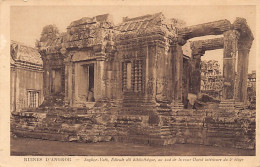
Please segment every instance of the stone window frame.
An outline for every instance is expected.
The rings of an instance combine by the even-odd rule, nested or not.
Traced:
[[[39,107],[40,101],[40,97],[41,93],[40,93],[41,91],[40,90],[32,89],[27,89],[26,93],[27,99],[27,107],[30,108],[35,108]]]
[[[140,58],[135,58],[131,59],[125,59],[122,63],[122,91],[125,92],[130,92],[139,93],[143,92],[143,86],[144,82],[143,77],[144,72],[143,71],[144,63],[144,59]],[[129,90],[127,87],[127,64],[130,63],[131,63],[131,86]]]

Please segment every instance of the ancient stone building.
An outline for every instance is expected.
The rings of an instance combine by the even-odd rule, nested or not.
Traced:
[[[16,115],[13,131],[16,135],[46,139],[52,139],[66,141],[107,141],[111,140],[137,142],[162,145],[178,143],[190,143],[214,145],[216,143],[240,148],[241,144],[246,144],[241,147],[254,148],[254,119],[239,116],[235,110],[237,103],[244,103],[246,97],[248,58],[253,38],[251,31],[244,18],[237,18],[233,24],[226,20],[221,20],[193,26],[185,26],[185,22],[175,19],[166,19],[162,13],[151,14],[134,18],[124,18],[122,23],[115,25],[110,15],[106,14],[93,17],[85,17],[72,22],[67,28],[67,32],[60,33],[55,25],[49,25],[44,27],[37,46],[43,60],[44,78],[44,93],[45,99],[40,110],[29,114],[32,122],[37,125],[32,132],[21,126],[26,120],[23,116]],[[211,50],[224,48],[224,67],[223,71],[224,81],[223,100],[220,107],[232,106],[228,110],[218,109],[203,111],[185,110],[184,107],[187,103],[188,93],[199,94],[201,86],[201,58],[207,50]],[[191,58],[183,54],[182,48],[188,40],[195,37],[220,34],[224,37],[214,39],[193,41],[191,45],[192,54]],[[245,119],[249,119],[250,126],[246,126],[251,132],[237,133],[233,130],[241,128]],[[236,137],[237,142],[230,141],[222,142],[227,130]],[[219,128],[219,120],[227,120],[223,128]],[[236,57],[238,57],[237,70],[237,75],[235,75]],[[226,125],[233,125],[235,117],[238,122],[232,127]],[[231,119],[225,119],[232,113]],[[221,134],[217,140],[215,134]],[[251,142],[245,142],[249,137]]]
[[[38,46],[44,62],[44,89],[46,100],[55,98],[59,98],[61,103],[72,107],[87,107],[92,106],[97,102],[106,102],[113,103],[117,106],[122,106],[119,110],[125,114],[136,114],[149,115],[150,121],[155,123],[159,123],[158,115],[164,115],[172,110],[178,109],[182,109],[186,101],[188,93],[196,94],[200,92],[201,84],[201,58],[206,50],[210,50],[224,48],[224,65],[223,73],[224,79],[223,102],[221,106],[235,106],[237,104],[242,105],[246,102],[246,98],[248,58],[249,51],[253,39],[251,31],[247,25],[245,19],[238,18],[232,25],[228,20],[222,20],[188,27],[184,27],[184,23],[175,19],[166,19],[161,12],[153,15],[147,15],[134,18],[124,18],[122,23],[118,25],[114,25],[110,15],[101,15],[91,18],[86,17],[71,23],[67,28],[67,33],[59,33],[56,27],[52,25],[44,27]],[[223,33],[223,37],[214,39],[194,41],[191,43],[192,59],[183,55],[182,46],[190,39],[194,37],[210,35],[219,35]],[[237,77],[235,74],[235,65],[237,68]],[[236,66],[236,57],[238,57],[238,62]]]
[[[225,100],[231,100],[244,103],[246,98],[248,58],[248,54],[253,39],[252,34],[244,19],[239,18],[232,24],[227,20],[223,20],[187,27],[183,27],[184,23],[174,19],[166,19],[161,12],[153,15],[148,15],[130,19],[125,17],[120,25],[114,25],[110,15],[102,15],[91,18],[85,18],[72,22],[68,27],[66,33],[59,34],[57,28],[51,25],[44,27],[39,44],[39,50],[43,58],[44,65],[45,91],[46,98],[53,97],[60,94],[65,104],[76,107],[89,105],[98,101],[107,101],[121,104],[138,105],[143,106],[147,104],[148,113],[154,113],[150,111],[158,108],[158,103],[165,104],[171,108],[182,108],[188,92],[196,94],[200,91],[201,73],[200,57],[208,50],[224,48],[224,65],[223,69],[224,83],[224,87],[223,96]],[[191,43],[192,55],[192,59],[187,58],[183,55],[182,48],[186,41],[194,37],[223,34],[222,38],[194,41]],[[235,74],[235,65],[238,68],[237,77]],[[238,61],[237,66],[235,60],[238,56]]]
[[[158,13],[153,15],[148,15],[132,19],[124,18],[123,23],[115,26],[111,20],[109,15],[103,15],[92,18],[85,18],[72,22],[67,29],[67,33],[58,34],[57,29],[53,26],[46,26],[43,30],[42,36],[38,46],[43,57],[45,74],[45,88],[46,100],[50,94],[52,96],[61,93],[64,97],[64,103],[74,107],[85,106],[98,101],[104,101],[117,102],[119,106],[127,103],[129,107],[139,105],[149,113],[155,112],[156,103],[160,102],[175,106],[182,106],[182,90],[183,64],[188,65],[188,59],[183,56],[180,45],[178,43],[176,26],[182,26],[182,22],[178,23],[177,20],[166,20],[162,14]]]
[[[36,49],[14,41],[11,41],[11,48],[10,46],[11,54],[10,61],[11,65],[11,69],[10,74],[11,74],[10,88],[11,98],[10,100],[11,112],[17,111],[16,112],[20,111],[24,108],[34,108],[39,107],[43,100],[44,99],[43,94],[43,64],[40,53]]]

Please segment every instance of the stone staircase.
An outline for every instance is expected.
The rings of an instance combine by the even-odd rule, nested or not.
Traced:
[[[246,108],[246,107],[243,102],[235,102],[234,99],[230,99],[232,100],[224,100],[220,102],[219,107],[219,108],[224,109],[232,109],[230,110],[234,109],[238,109],[241,110]]]
[[[236,102],[235,104],[235,108],[241,110],[246,109],[246,107],[243,102]]]
[[[231,100],[222,100],[219,105],[219,108],[224,109],[232,109],[230,110],[235,109],[235,102],[232,98]]]
[[[155,102],[154,102],[150,99],[146,97],[134,95],[132,96],[125,96],[122,100],[121,105],[121,112],[125,114],[132,114],[136,115],[148,113],[152,111],[155,111]]]
[[[157,111],[159,115],[171,115],[172,110],[170,102],[166,101],[162,101],[164,102],[157,102],[156,105]]]
[[[180,110],[184,109],[184,106],[182,102],[174,102],[171,107],[172,111]]]

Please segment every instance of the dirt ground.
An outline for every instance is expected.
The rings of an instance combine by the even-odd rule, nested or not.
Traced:
[[[255,150],[247,150],[231,148],[216,147],[210,146],[197,145],[187,144],[179,144],[168,146],[152,146],[140,144],[113,142],[89,143],[64,142],[43,140],[27,138],[11,138],[11,155],[20,156],[18,155],[25,156],[33,155],[36,156],[42,155],[49,156],[85,156],[242,156],[246,156],[255,155]]]

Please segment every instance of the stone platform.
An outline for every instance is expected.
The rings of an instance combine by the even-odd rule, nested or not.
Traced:
[[[57,108],[41,109],[12,113],[11,126],[11,131],[13,135],[20,137],[62,141],[91,142],[102,142],[115,141],[156,145],[187,144],[194,144],[225,147],[249,149],[255,149],[255,110],[216,110],[211,109],[198,110],[184,109],[171,112],[171,115],[166,115],[159,114],[160,122],[158,125],[154,124],[149,124],[149,120],[148,116],[140,115],[120,115],[108,109],[106,110],[97,107],[92,109],[82,108],[69,108],[55,107]]]

